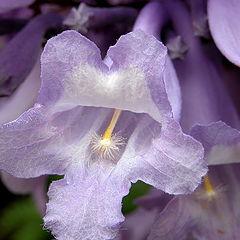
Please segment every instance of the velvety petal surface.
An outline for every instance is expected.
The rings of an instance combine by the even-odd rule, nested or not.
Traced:
[[[202,143],[204,147],[207,161],[209,165],[213,165],[229,163],[235,163],[240,162],[240,133],[237,129],[232,128],[223,122],[219,121],[219,122],[212,123],[208,125],[195,125],[192,129],[190,134],[196,139]]]
[[[25,79],[28,76],[37,60],[40,53],[41,46],[44,34],[50,28],[55,27],[61,23],[61,19],[58,15],[52,14],[47,14],[38,16],[31,20],[28,25],[13,38],[4,48],[0,53],[0,95],[7,96],[11,94]]]
[[[60,240],[71,240],[80,239],[85,240],[90,239],[94,240],[107,239],[111,239],[116,236],[119,225],[124,219],[121,213],[121,200],[123,196],[127,195],[130,187],[130,183],[123,183],[117,179],[111,178],[111,167],[102,164],[100,165],[93,166],[88,171],[84,172],[80,169],[76,168],[74,171],[74,180],[68,181],[70,180],[65,179],[52,183],[48,194],[50,201],[47,206],[47,213],[44,219],[46,228],[51,229],[54,236]]]
[[[52,104],[57,101],[57,104],[60,109],[70,108],[77,105],[94,106],[100,106],[130,110],[136,112],[145,112],[150,114],[156,119],[162,119],[164,115],[171,115],[171,110],[165,89],[163,78],[162,78],[166,54],[166,48],[158,41],[153,37],[146,34],[141,31],[132,32],[121,37],[115,46],[109,48],[108,55],[113,62],[110,70],[102,61],[98,48],[90,41],[75,31],[65,31],[65,32],[50,40],[46,46],[42,56],[42,64],[43,68],[42,72],[43,84],[39,100],[43,104]]]
[[[146,34],[140,30],[135,31],[120,38],[117,44],[109,49],[108,56],[114,61],[112,66],[113,70],[128,69],[129,67],[138,71],[141,75],[141,71],[147,82],[147,86],[145,86],[141,83],[143,85],[141,91],[143,91],[143,87],[148,87],[150,91],[150,96],[141,96],[141,92],[136,92],[136,96],[137,95],[142,98],[141,104],[143,109],[147,106],[148,110],[143,112],[149,113],[153,117],[157,119],[162,119],[163,116],[172,116],[170,104],[168,98],[166,91],[163,74],[166,66],[166,62],[167,54],[166,47],[162,43],[152,36]],[[161,116],[156,115],[155,111],[159,111]],[[134,80],[140,84],[139,78]],[[131,81],[127,80],[132,84]],[[143,102],[144,97],[145,101]],[[154,107],[157,106],[157,109]]]
[[[161,211],[165,208],[168,203],[174,196],[174,195],[167,194],[160,190],[153,188],[150,192],[150,193],[146,195],[135,200],[136,204],[140,206],[142,208],[148,210],[157,209],[160,211]]]
[[[64,174],[68,165],[73,164],[79,155],[84,156],[81,161],[83,164],[88,163],[87,150],[97,125],[98,129],[110,116],[111,109],[103,110],[101,108],[77,107],[71,110],[63,112],[55,112],[55,109],[45,107],[39,104],[35,104],[35,106],[24,113],[17,119],[11,122],[4,124],[0,129],[0,150],[1,154],[0,161],[0,168],[18,177],[36,177],[45,174]],[[81,142],[81,138],[86,139],[87,142]]]
[[[200,183],[202,177],[206,172],[202,158],[203,158],[203,150],[201,144],[200,144],[192,138],[182,133],[179,124],[171,120],[164,126],[162,125],[160,133],[160,127],[157,122],[153,122],[152,120],[145,120],[141,122],[138,127],[138,131],[134,131],[139,135],[136,135],[136,141],[134,139],[135,149],[139,151],[141,146],[142,148],[135,158],[136,160],[135,167],[133,159],[128,165],[129,170],[133,169],[132,178],[133,180],[135,176],[140,176],[139,179],[156,187],[168,193],[180,194],[183,193],[188,193],[194,190],[196,186]],[[127,153],[133,154],[133,150],[130,143],[125,150],[126,155]],[[139,168],[142,172],[138,171]]]
[[[0,13],[6,12],[17,8],[24,7],[25,7],[33,3],[35,1],[33,0],[0,0]]]
[[[230,61],[240,67],[240,52],[239,48],[240,40],[240,33],[239,16],[240,2],[237,0],[231,0],[227,1],[223,0],[208,0],[208,15],[210,30],[213,38],[216,44],[219,49],[228,59]]]
[[[16,120],[5,124],[0,129],[0,150],[1,154],[0,161],[0,168],[10,173],[15,176],[24,178],[35,177],[45,174],[63,174],[68,162],[67,160],[70,156],[65,155],[64,144],[62,141],[61,135],[64,128],[63,126],[55,126],[50,122],[54,119],[46,108],[38,104],[24,113]],[[66,122],[66,127],[69,127]]]
[[[147,4],[146,4],[144,8],[140,11],[137,19],[134,24],[133,31],[140,30],[148,34],[153,36],[160,41],[160,33],[162,29],[168,18],[166,11],[162,2],[157,1],[153,1]],[[179,121],[180,117],[181,107],[181,93],[178,78],[175,69],[169,56],[167,54],[164,60],[165,61],[161,63],[164,65],[163,76],[164,81],[155,79],[148,78],[149,84],[154,84],[158,83],[158,87],[156,84],[156,91],[160,91],[162,88],[161,84],[164,83],[168,99],[172,109],[173,116],[175,120]],[[160,109],[164,106],[158,102],[159,100],[151,90],[150,87],[151,94],[152,93],[152,97],[156,104],[159,105]],[[142,47],[144,49],[146,48],[143,44]],[[164,96],[163,96],[162,100],[164,101]],[[157,76],[160,77],[160,74]]]

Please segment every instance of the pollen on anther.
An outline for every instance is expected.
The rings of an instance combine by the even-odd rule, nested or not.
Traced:
[[[124,138],[116,134],[114,134],[109,138],[103,138],[102,136],[98,135],[95,133],[92,138],[91,144],[90,146],[91,152],[97,155],[102,160],[114,160],[122,145],[125,145]]]

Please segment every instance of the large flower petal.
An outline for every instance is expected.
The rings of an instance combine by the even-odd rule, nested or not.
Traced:
[[[44,104],[57,102],[58,107],[61,109],[71,108],[77,105],[94,106],[101,106],[111,108],[116,108],[138,112],[143,112],[151,114],[156,119],[162,119],[164,115],[171,115],[171,109],[168,100],[163,79],[163,75],[166,53],[166,48],[158,41],[153,37],[146,34],[140,31],[130,33],[121,37],[115,46],[111,47],[107,54],[113,62],[110,69],[102,62],[99,50],[93,43],[75,31],[67,31],[48,41],[42,56],[42,72],[43,84],[39,100],[40,103]]]
[[[71,240],[80,239],[85,240],[90,239],[94,240],[111,239],[116,236],[119,225],[124,219],[121,212],[121,203],[122,197],[128,193],[130,187],[130,183],[123,183],[117,179],[113,179],[110,177],[112,168],[106,164],[97,164],[96,166],[92,166],[90,170],[85,172],[75,167],[74,173],[71,171],[71,177],[72,179],[74,174],[74,180],[65,179],[52,183],[49,192],[50,201],[47,205],[47,213],[44,219],[45,223],[45,227],[52,230],[53,235],[59,240]]]
[[[214,40],[216,44],[219,49],[230,61],[240,67],[240,52],[239,48],[240,40],[240,27],[239,23],[240,17],[239,18],[240,1],[236,0],[231,0],[227,1],[223,0],[208,0],[208,14],[210,30]]]
[[[60,156],[54,155],[50,152],[44,152],[44,149],[55,144],[61,144],[58,142],[60,133],[54,128],[48,124],[48,114],[46,109],[39,105],[38,105],[23,114],[16,120],[3,125],[0,130],[0,134],[1,138],[0,143],[0,150],[1,154],[0,159],[0,168],[7,171],[17,177],[36,177],[45,174],[62,174],[66,164]],[[61,152],[61,149],[55,149],[55,154]]]
[[[128,175],[128,178],[132,181],[141,180],[156,187],[168,193],[179,194],[184,194],[189,193],[194,190],[201,181],[201,177],[206,174],[206,168],[204,168],[203,157],[203,149],[201,145],[192,138],[182,133],[179,124],[175,122],[171,119],[166,125],[160,125],[147,116],[141,119],[136,128],[129,141],[121,160],[118,163],[115,170],[118,175]]]
[[[126,80],[133,85],[138,86],[142,85],[141,92],[136,92],[136,96],[137,95],[142,98],[141,100],[142,108],[148,108],[148,110],[144,109],[146,113],[148,113],[154,117],[157,118],[154,111],[158,111],[164,116],[171,116],[171,109],[166,90],[164,81],[164,77],[169,73],[164,72],[166,68],[167,54],[166,47],[159,41],[152,36],[146,34],[140,30],[136,30],[136,31],[121,37],[115,46],[111,47],[108,52],[108,56],[112,59],[113,63],[112,67],[114,71],[115,70],[125,69],[128,70],[130,66],[134,71],[138,72],[138,76],[134,76],[135,80],[134,78]],[[150,91],[150,96],[142,96],[142,91],[147,87],[148,87]],[[142,73],[144,78],[147,83],[147,86],[143,85],[143,81],[140,75],[142,71]],[[153,104],[157,106],[157,109],[153,108]],[[170,63],[168,61],[168,68]],[[129,97],[127,100],[130,101]]]

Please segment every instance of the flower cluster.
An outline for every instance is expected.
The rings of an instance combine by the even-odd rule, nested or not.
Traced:
[[[240,71],[240,55],[238,46],[240,42],[240,0],[171,0],[139,1],[135,0],[81,1],[0,0],[0,39],[2,47],[0,54],[0,165],[2,180],[8,189],[16,193],[31,193],[43,217],[44,228],[48,229],[57,240],[127,240],[171,240],[206,239],[237,240],[240,235],[240,188],[240,154],[239,85],[237,81]],[[148,194],[136,200],[138,209],[127,215],[122,213],[122,198],[128,195],[132,184],[139,180],[152,186]],[[46,179],[51,175],[59,175],[64,177],[51,183],[47,190]]]

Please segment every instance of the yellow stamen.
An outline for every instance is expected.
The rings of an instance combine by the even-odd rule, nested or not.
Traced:
[[[216,186],[214,186],[207,175],[206,174],[203,178],[203,188],[200,188],[196,193],[197,198],[201,200],[207,200],[208,204],[210,202],[212,202],[218,199],[223,191],[225,191],[225,187],[220,185]]]
[[[115,109],[114,113],[113,114],[112,118],[109,125],[105,131],[103,135],[102,139],[109,140],[111,139],[113,131],[118,120],[122,111],[123,110]]]
[[[211,182],[210,181],[209,177],[206,175],[204,177],[204,182],[205,190],[208,194],[209,193],[215,192],[215,190]]]

